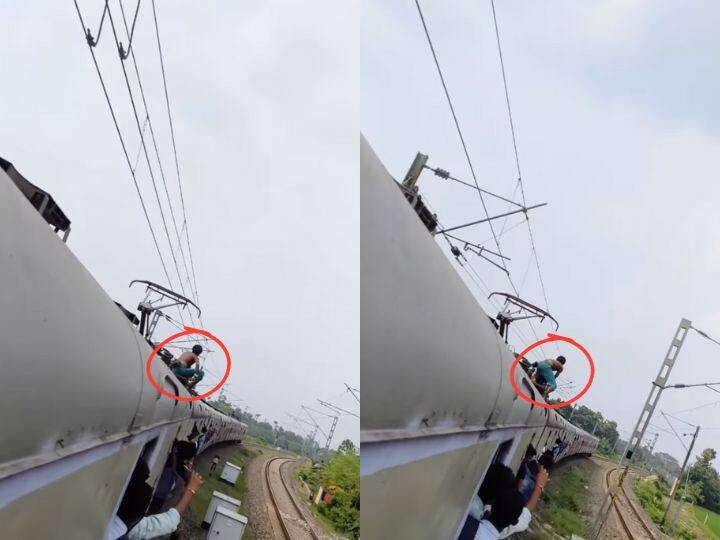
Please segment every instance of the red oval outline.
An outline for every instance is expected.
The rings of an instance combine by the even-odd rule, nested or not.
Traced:
[[[224,384],[229,377],[231,366],[231,358],[229,352],[223,342],[209,332],[205,330],[185,326],[183,331],[177,333],[170,336],[155,347],[146,361],[146,374],[152,386],[162,394],[177,401],[191,402],[206,398],[219,390]],[[207,392],[203,394],[191,397],[177,396],[168,392],[158,385],[151,373],[150,367],[152,362],[160,349],[170,342],[181,336],[196,334],[204,335],[218,344],[224,352],[226,359],[226,369],[223,377],[218,384]]]
[[[555,334],[548,333],[548,337],[532,344],[517,355],[510,369],[510,381],[513,388],[518,395],[526,401],[541,408],[556,409],[570,405],[579,399],[588,391],[594,380],[595,372],[595,366],[590,354],[582,345],[571,338]],[[590,370],[590,376],[588,381],[584,388],[574,397],[564,402],[553,404],[542,403],[533,399],[522,392],[516,383],[514,379],[515,372],[520,359],[525,356],[528,352],[539,346],[554,341],[564,341],[579,349],[585,356],[589,362]]]

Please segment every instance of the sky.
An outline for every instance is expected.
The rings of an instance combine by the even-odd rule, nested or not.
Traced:
[[[720,5],[709,1],[681,2],[639,0],[526,2],[511,0],[495,2],[527,204],[549,203],[529,213],[547,299],[546,305],[523,214],[494,222],[510,274],[524,299],[549,310],[560,323],[559,334],[573,338],[588,348],[596,367],[594,383],[579,401],[618,423],[623,438],[632,430],[682,317],[709,334],[720,338],[719,274],[720,269],[717,166],[720,146],[717,99],[720,76],[712,67],[720,61],[714,30],[720,25]],[[472,182],[414,2],[364,1],[361,38],[361,130],[391,173],[401,180],[417,151],[429,155],[428,164]],[[520,202],[516,167],[490,2],[463,0],[442,3],[425,1],[421,3],[481,188]],[[693,424],[702,426],[694,455],[707,447],[720,448],[720,395],[708,388],[665,390],[648,433],[660,433],[656,448],[682,460]],[[418,186],[443,226],[450,227],[485,217],[478,193],[424,172]],[[717,382],[720,347],[691,331],[668,382],[677,383]],[[513,292],[504,272],[466,252],[471,271],[455,266],[487,313],[495,316],[498,308],[487,301],[489,291]],[[567,346],[545,346],[544,356],[567,355],[568,365],[559,382],[566,398],[579,392],[590,376],[585,358]],[[496,250],[488,225],[457,230],[458,236]],[[523,334],[513,333],[510,342],[517,351],[536,339],[526,323],[514,323]],[[507,212],[509,204],[486,196],[490,214]],[[533,325],[538,338],[555,329],[546,322]],[[688,423],[661,416],[660,410]],[[666,420],[681,436],[676,438]]]
[[[311,5],[271,1],[197,3],[156,1],[194,267],[205,328],[224,341],[232,356],[232,372],[225,387],[227,399],[289,429],[295,424],[286,413],[303,416],[301,404],[320,410],[319,398],[356,413],[360,407],[344,385],[359,386],[359,206],[358,183],[359,104],[357,3],[322,0]],[[167,284],[72,1],[13,2],[2,8],[6,25],[0,63],[7,77],[0,89],[0,153],[28,179],[51,193],[73,224],[68,246],[112,298],[134,311],[144,292],[127,286],[135,278]],[[180,280],[191,294],[149,132],[145,127],[146,142],[182,280],[177,277],[145,159],[110,25],[106,20],[95,51],[133,165],[137,159],[137,180],[170,275],[171,286],[178,290]],[[133,45],[177,225],[182,229],[182,215],[150,2],[140,3]],[[332,447],[347,438],[359,442],[359,420],[346,414],[340,418]],[[78,0],[85,21],[96,37],[102,3]],[[208,383],[215,383],[226,364],[221,354],[211,354],[205,362]],[[125,63],[142,125],[145,119],[131,58]],[[118,0],[109,2],[120,39],[127,47]],[[125,1],[126,16],[131,20],[137,3]],[[164,324],[157,332],[166,336],[176,329]],[[318,416],[322,428],[327,431],[331,419]]]

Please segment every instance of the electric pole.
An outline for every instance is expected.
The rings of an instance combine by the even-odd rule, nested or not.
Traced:
[[[661,525],[665,523],[667,516],[672,505],[674,494],[679,490],[680,484],[682,481],[682,476],[689,459],[700,429],[700,426],[697,426],[690,445],[689,447],[680,472],[678,476],[678,480],[674,489],[671,491],[667,507],[664,513],[661,521]],[[675,519],[673,519],[672,527],[674,525]]]
[[[604,502],[593,525],[594,533],[592,539],[598,537],[616,500],[620,493],[624,479],[629,469],[629,463],[644,437],[645,432],[651,419],[663,390],[670,375],[691,325],[691,321],[683,318],[674,334],[669,348],[655,380],[652,384],[650,391],[633,432],[629,439],[624,453],[619,460],[618,467],[623,467],[623,462],[626,458],[628,462],[620,478],[618,485],[615,489],[609,489]]]

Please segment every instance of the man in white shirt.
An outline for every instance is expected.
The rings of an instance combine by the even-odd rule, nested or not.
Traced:
[[[123,539],[136,540],[149,539],[170,534],[176,530],[184,513],[193,497],[201,487],[203,480],[198,473],[192,471],[179,501],[174,507],[163,513],[143,517],[152,496],[152,488],[146,482],[150,472],[144,461],[140,460],[137,465],[129,482],[124,496],[116,515],[110,525],[106,538],[110,540]]]
[[[475,535],[475,540],[504,539],[515,533],[523,531],[529,527],[532,515],[548,479],[548,472],[541,467],[536,475],[533,490],[527,502],[523,505],[522,498],[517,490],[512,472],[509,468],[501,464],[493,464],[488,471],[479,493],[490,503],[486,505],[481,497],[476,495],[471,506],[470,515],[479,521],[478,529]]]

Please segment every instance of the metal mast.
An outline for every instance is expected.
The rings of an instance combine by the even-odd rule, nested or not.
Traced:
[[[332,419],[331,427],[328,434],[326,434],[326,438],[325,451],[329,450],[331,442],[339,417],[337,414],[333,415],[304,406],[303,407],[306,411],[308,415],[310,415],[310,411],[326,416]]]
[[[608,516],[621,490],[623,481],[629,470],[629,463],[642,441],[646,430],[677,358],[691,325],[691,321],[683,318],[680,323],[673,337],[672,341],[655,380],[652,384],[649,394],[633,432],[629,439],[624,453],[617,466],[622,467],[624,459],[628,460],[617,487],[609,490],[593,527],[594,531],[592,538],[598,538]]]

